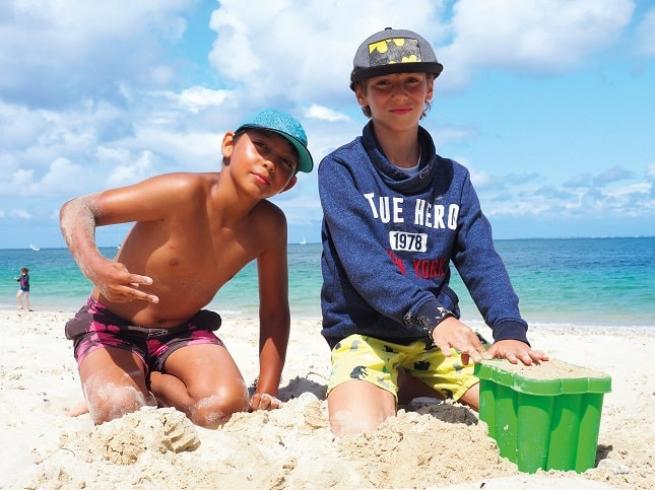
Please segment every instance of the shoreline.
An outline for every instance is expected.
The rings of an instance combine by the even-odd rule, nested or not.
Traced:
[[[0,311],[0,320],[7,339],[0,347],[0,428],[7,443],[0,445],[0,488],[109,488],[114,486],[148,488],[213,488],[233,485],[242,488],[327,488],[348,489],[374,486],[388,488],[480,488],[481,482],[489,489],[537,489],[570,484],[580,488],[652,488],[655,484],[655,429],[650,418],[655,411],[655,380],[651,372],[651,354],[655,349],[655,329],[534,328],[529,338],[535,347],[560,360],[610,373],[613,391],[605,396],[598,448],[599,466],[580,475],[550,471],[529,475],[518,473],[514,465],[499,457],[493,440],[487,437],[484,424],[470,423],[477,418],[463,406],[447,404],[430,408],[430,413],[402,412],[385,422],[384,429],[345,441],[335,440],[327,427],[325,389],[329,368],[329,349],[320,334],[320,319],[292,319],[292,329],[280,395],[287,403],[279,411],[235,415],[228,424],[214,431],[190,426],[186,418],[159,408],[138,412],[96,428],[88,415],[70,419],[63,411],[82,399],[71,343],[64,338],[63,326],[70,311],[20,313],[16,311]],[[238,364],[248,385],[258,373],[258,318],[228,314],[219,333]],[[165,434],[173,431],[199,443],[195,450],[169,451]],[[118,444],[129,463],[121,462],[114,445]]]
[[[590,320],[583,323],[555,321],[548,322],[541,320],[528,320],[528,333],[529,337],[533,332],[543,329],[555,332],[570,329],[583,331],[594,330],[609,334],[616,330],[627,332],[631,331],[647,333],[655,329],[655,322],[612,324],[594,322],[594,320]],[[81,306],[86,302],[86,297],[83,300],[70,306],[66,305],[54,306],[48,305],[41,310],[38,306],[32,308],[30,312],[19,311],[15,305],[6,305],[0,304],[0,313],[19,313],[60,314],[64,313],[74,315]],[[210,303],[206,308],[217,312],[225,319],[238,318],[257,319],[257,311],[245,311],[223,310]],[[291,324],[295,321],[321,321],[322,317],[320,310],[311,309],[294,311],[292,306],[291,311]],[[460,320],[473,328],[491,337],[491,330],[486,325],[481,317],[472,318],[464,316]]]

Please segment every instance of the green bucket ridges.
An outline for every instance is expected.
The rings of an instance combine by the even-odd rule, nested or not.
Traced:
[[[475,365],[475,374],[480,380],[480,419],[488,425],[489,435],[496,440],[501,455],[516,463],[520,471],[532,473],[540,469],[582,472],[594,466],[604,393],[611,391],[611,378],[603,373],[591,376],[550,379],[535,379],[504,369],[506,361],[490,360]]]

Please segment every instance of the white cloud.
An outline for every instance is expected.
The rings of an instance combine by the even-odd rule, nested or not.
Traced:
[[[430,132],[437,146],[437,153],[439,153],[438,146],[444,146],[448,144],[462,141],[474,136],[475,132],[472,128],[452,127],[442,127],[436,127],[433,131],[431,128],[427,128]]]
[[[69,192],[83,189],[85,182],[85,173],[81,167],[64,158],[57,158],[52,162],[42,177],[37,177],[34,169],[25,169],[19,168],[12,173],[4,176],[0,176],[0,195],[30,197],[45,197],[60,196]]]
[[[634,2],[627,0],[505,0],[501,2],[425,0],[381,0],[375,3],[338,0],[277,0],[253,3],[231,0],[218,2],[210,23],[217,36],[208,58],[218,73],[219,90],[207,85],[183,85],[188,79],[197,80],[197,72],[181,70],[172,49],[167,59],[164,49],[179,40],[187,27],[183,17],[197,6],[196,0],[120,0],[102,4],[74,0],[40,1],[16,0],[0,4],[0,196],[9,196],[0,203],[6,218],[17,196],[25,199],[24,208],[38,217],[36,199],[58,202],[66,195],[91,192],[114,185],[128,184],[163,171],[220,169],[220,137],[250,111],[268,104],[287,109],[302,118],[317,165],[325,154],[360,134],[365,118],[359,114],[352,93],[347,89],[354,50],[366,36],[388,25],[416,30],[431,41],[445,67],[442,85],[461,86],[482,70],[493,69],[554,73],[571,68],[615,41],[631,18]],[[491,205],[491,213],[549,213],[563,210],[578,214],[606,209],[614,213],[627,212],[633,198],[633,212],[653,212],[655,164],[648,167],[646,180],[651,183],[650,199],[635,175],[604,175],[612,185],[623,178],[621,187],[608,188],[606,193],[591,191],[593,175],[575,189],[507,177],[502,188],[495,177],[482,170],[471,169],[472,180]],[[302,176],[294,190],[277,198],[289,215],[289,223],[315,223],[321,216],[315,173]],[[437,126],[431,129],[439,147],[469,138],[477,132],[471,128]],[[643,40],[652,39],[655,10],[649,11],[639,27]]]
[[[630,198],[637,194],[649,194],[651,186],[648,182],[639,182],[628,185],[606,190],[605,195],[609,197],[614,199],[623,198]]]
[[[19,101],[34,106],[50,106],[65,105],[84,96],[114,97],[118,95],[116,81],[127,80],[140,84],[167,83],[173,71],[163,59],[162,45],[178,40],[186,29],[186,22],[181,14],[191,5],[193,0],[117,0],[110,2],[89,2],[81,0],[35,1],[14,0],[0,22],[0,58],[3,68],[3,75],[0,79],[0,89],[10,100]]]
[[[208,59],[218,72],[252,97],[261,100],[274,97],[282,97],[294,102],[313,100],[322,105],[337,101],[349,102],[347,87],[354,54],[358,45],[369,35],[385,26],[403,27],[415,30],[431,41],[446,69],[439,82],[444,87],[460,87],[479,71],[492,68],[545,73],[561,72],[583,62],[588,55],[612,44],[629,23],[634,9],[633,0],[506,0],[499,2],[484,0],[459,0],[453,4],[450,19],[443,1],[405,1],[400,9],[396,0],[379,0],[373,10],[370,3],[330,0],[307,2],[300,0],[278,1],[260,5],[255,9],[247,2],[226,0],[214,11],[210,25],[218,34]]]
[[[217,107],[222,105],[231,92],[226,90],[214,90],[203,87],[195,86],[182,91],[178,98],[181,105],[191,112],[195,113],[199,112],[199,110],[211,107]]]
[[[90,192],[105,188],[112,183],[126,183],[138,178],[166,171],[189,170],[218,170],[220,166],[220,143],[223,132],[232,126],[225,121],[241,117],[230,104],[229,110],[203,110],[224,102],[225,96],[219,91],[193,87],[180,92],[127,90],[134,102],[126,107],[84,99],[64,110],[31,109],[14,104],[0,103],[0,149],[0,196],[43,196]],[[144,151],[150,156],[144,161]],[[150,168],[145,165],[146,160],[150,162]]]
[[[111,139],[131,131],[131,126],[127,122],[126,111],[103,102],[94,103],[88,100],[83,100],[74,107],[59,111],[36,109],[0,103],[0,126],[3,130],[0,134],[0,147],[4,150],[0,160],[0,168],[21,168],[44,169],[59,157],[67,158],[72,161],[78,159],[89,161],[92,151],[99,139]]]
[[[109,183],[111,187],[115,187],[135,183],[153,175],[153,171],[152,152],[148,151],[144,151],[138,159],[132,164],[122,164],[113,169],[109,176]]]
[[[179,94],[171,91],[152,91],[149,95],[155,99],[168,99],[177,107],[196,114],[202,110],[217,107],[223,105],[232,92],[228,90],[215,90],[200,86],[194,86],[183,90]],[[129,95],[133,98],[132,94]]]
[[[603,186],[619,181],[631,178],[634,174],[632,172],[619,166],[615,166],[602,172],[595,176],[592,180],[592,185]]]
[[[37,111],[33,111],[15,104],[10,104],[4,103],[0,99],[0,127],[2,127],[0,134],[0,146],[5,151],[11,149],[23,147],[32,144],[43,133],[48,130],[49,124],[43,113]]]
[[[43,194],[57,194],[79,189],[83,178],[84,173],[82,167],[73,163],[65,158],[57,158],[50,166],[48,171],[38,183],[31,190],[32,194],[36,195]]]
[[[30,220],[32,217],[31,213],[24,209],[14,209],[9,211],[9,216],[15,218],[22,220]]]
[[[471,182],[473,183],[476,188],[483,188],[491,184],[492,180],[491,181],[491,176],[487,173],[483,171],[477,171],[470,169]]]
[[[652,216],[655,209],[655,195],[652,191],[652,184],[644,181],[637,181],[611,187],[586,184],[582,186],[572,186],[568,183],[560,184],[549,184],[546,176],[527,174],[523,180],[512,175],[493,177],[488,185],[479,189],[480,198],[484,213],[490,216],[542,216],[547,217],[570,216],[590,218],[607,217],[637,217]],[[612,168],[600,173],[600,176],[614,173]]]
[[[221,151],[222,131],[210,132],[199,129],[191,129],[183,131],[147,125],[136,127],[136,133],[134,138],[122,142],[125,147],[136,151],[151,150],[156,156],[157,172],[165,171],[196,171],[219,170],[222,158]]]
[[[560,72],[580,62],[590,53],[609,45],[618,38],[623,28],[629,23],[634,7],[633,0],[505,0],[501,2],[490,2],[486,0],[460,0],[454,5],[451,27],[453,35],[452,43],[438,50],[445,64],[443,79],[445,85],[458,86],[466,83],[478,71],[489,68],[506,68],[522,71],[549,73]]]
[[[327,107],[322,106],[318,104],[312,104],[305,112],[306,117],[325,121],[329,122],[350,121],[350,117],[345,114],[335,111]]]
[[[647,171],[646,173],[649,178],[654,179],[655,179],[655,164],[652,164],[648,166]]]
[[[29,194],[29,189],[33,184],[33,179],[34,171],[25,169],[17,169],[12,172],[0,175],[0,196],[6,195],[7,196],[23,196]]]
[[[299,192],[298,189],[292,189],[289,193],[289,198],[284,199],[282,196],[272,199],[284,212],[288,222],[294,225],[308,225],[320,223],[323,216],[322,208],[319,200],[315,198],[310,198],[303,192]]]
[[[222,76],[242,88],[249,98],[264,100],[275,97],[301,103],[310,100],[323,105],[335,100],[351,100],[347,90],[352,61],[357,46],[369,35],[385,26],[406,27],[436,38],[445,31],[441,18],[444,1],[416,0],[405,0],[400,8],[397,0],[379,0],[373,4],[369,2],[347,2],[343,0],[285,0],[258,4],[256,9],[251,3],[237,0],[226,0],[213,12],[210,27],[218,33],[209,57],[211,63]]]
[[[655,55],[655,9],[650,9],[644,16],[637,30],[638,50],[648,55]]]
[[[125,148],[100,145],[96,147],[95,161],[106,166],[121,164],[130,160],[130,152]]]

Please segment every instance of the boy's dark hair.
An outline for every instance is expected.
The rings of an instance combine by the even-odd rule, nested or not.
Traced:
[[[29,271],[30,270],[26,267],[22,267],[20,270],[21,274],[23,272],[28,273]]]

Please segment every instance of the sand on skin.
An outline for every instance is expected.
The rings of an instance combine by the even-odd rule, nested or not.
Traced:
[[[517,472],[514,465],[499,457],[493,441],[486,436],[485,429],[466,408],[456,405],[427,406],[417,411],[402,411],[375,433],[335,440],[327,427],[324,394],[330,356],[316,319],[294,320],[281,397],[290,400],[280,411],[236,415],[218,431],[197,428],[175,410],[148,408],[99,427],[93,426],[88,415],[70,419],[63,410],[80,399],[81,395],[71,344],[63,337],[63,325],[72,312],[53,313],[0,311],[0,322],[6,339],[0,348],[0,488],[114,488],[118,486],[141,488],[314,488],[433,488],[447,486],[458,489],[479,488],[483,481],[486,489],[538,489],[570,484],[578,488],[653,488],[655,484],[655,426],[650,418],[655,411],[655,381],[651,375],[650,353],[655,349],[655,330],[569,328],[553,330],[532,328],[531,344],[571,363],[611,374],[614,391],[606,396],[599,441],[600,465],[580,475],[552,472],[525,475]],[[237,361],[248,383],[257,373],[257,321],[252,318],[227,316],[219,333]]]

